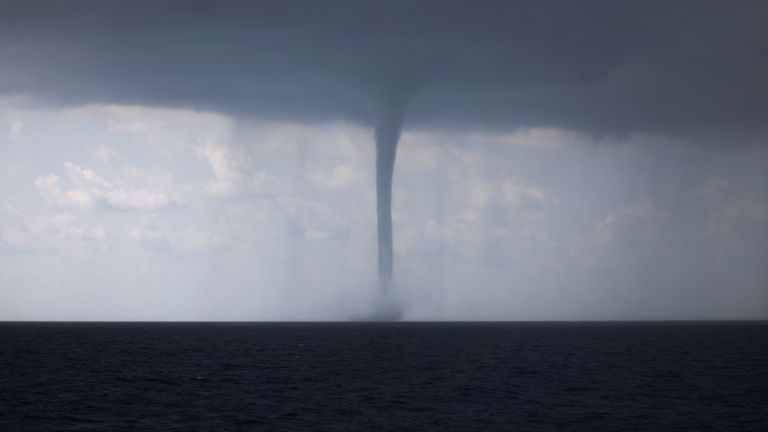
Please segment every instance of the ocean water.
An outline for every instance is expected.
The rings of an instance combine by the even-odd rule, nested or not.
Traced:
[[[215,324],[193,323],[0,323],[0,431],[241,431],[348,431],[352,430],[397,431],[768,431],[768,324],[711,324],[359,323]]]

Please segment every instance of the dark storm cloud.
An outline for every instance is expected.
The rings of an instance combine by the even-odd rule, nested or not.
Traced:
[[[68,2],[0,1],[0,93],[24,94],[50,102],[77,104],[99,102],[131,103],[211,109],[236,115],[303,120],[324,120],[341,117],[367,122],[370,101],[393,97],[412,99],[408,112],[409,125],[508,129],[523,126],[546,126],[579,129],[596,135],[633,132],[760,139],[766,136],[768,56],[768,3],[760,1],[535,1],[515,2],[366,1],[154,2],[72,1]]]

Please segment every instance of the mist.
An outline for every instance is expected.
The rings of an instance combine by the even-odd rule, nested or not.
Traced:
[[[768,10],[761,2],[646,2],[636,5],[604,1],[573,2],[392,2],[362,5],[358,2],[156,3],[151,13],[129,2],[9,2],[3,2],[0,23],[0,177],[1,319],[254,320],[419,319],[758,319],[768,314],[766,284],[768,201],[765,59],[768,42],[762,29]]]

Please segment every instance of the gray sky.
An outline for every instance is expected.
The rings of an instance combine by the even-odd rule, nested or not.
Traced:
[[[0,2],[0,319],[116,319],[177,320],[346,319],[364,316],[376,293],[374,157],[369,108],[385,97],[409,100],[395,171],[394,206],[396,292],[411,319],[768,319],[768,148],[766,144],[768,11],[764,2],[350,2],[282,2],[207,4],[168,2]]]

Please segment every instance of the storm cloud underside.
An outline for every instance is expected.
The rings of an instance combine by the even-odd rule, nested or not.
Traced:
[[[67,104],[118,103],[169,106],[219,111],[234,115],[316,121],[340,118],[370,123],[369,103],[386,87],[412,88],[415,97],[409,107],[408,126],[413,128],[442,126],[507,129],[540,126],[579,130],[598,135],[638,132],[682,135],[738,132],[746,138],[764,137],[768,104],[764,79],[768,66],[766,37],[763,26],[768,10],[765,2],[669,1],[627,2],[597,1],[542,1],[504,2],[367,2],[345,1],[315,2],[156,2],[80,1],[70,2],[4,1],[0,21],[0,92]]]

